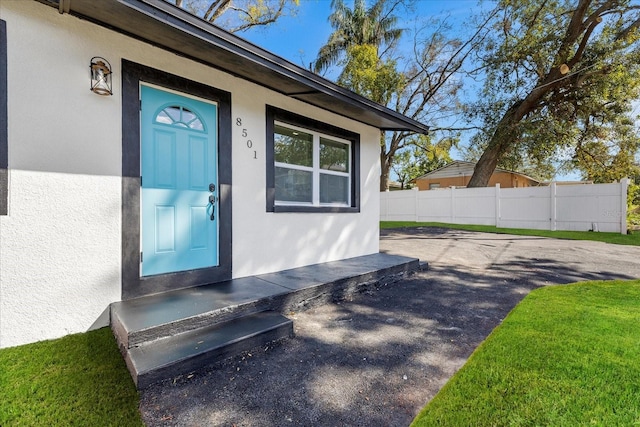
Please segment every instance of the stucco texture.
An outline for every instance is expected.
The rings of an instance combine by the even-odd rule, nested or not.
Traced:
[[[9,214],[0,218],[0,348],[66,335],[108,324],[108,304],[121,299],[122,239],[122,118],[121,61],[126,59],[232,93],[232,182],[232,277],[241,277],[378,252],[379,193],[378,130],[289,98],[265,88],[74,17],[34,1],[4,1],[0,3],[0,18],[7,23],[8,56]],[[360,214],[266,213],[265,111],[267,104],[361,134],[360,168]],[[106,58],[113,66],[113,96],[101,97],[89,92],[89,61],[94,55]],[[236,119],[242,119],[242,126],[235,126]]]

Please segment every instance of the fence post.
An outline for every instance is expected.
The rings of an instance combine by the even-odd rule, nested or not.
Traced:
[[[414,201],[414,214],[415,212],[414,218],[415,222],[419,222],[419,203],[418,199],[419,193],[419,189],[417,186],[413,188],[415,194]]]
[[[501,206],[501,202],[500,198],[501,196],[500,187],[500,183],[496,183],[495,188],[495,225],[498,229],[500,226]]]
[[[550,185],[550,231],[557,231],[557,185],[554,180]]]
[[[629,183],[629,178],[624,178],[620,180],[620,220],[621,234],[627,234],[627,195]]]
[[[455,223],[455,186],[450,186],[451,190],[450,195],[451,196],[450,201],[450,210],[451,208],[450,215],[450,223]]]

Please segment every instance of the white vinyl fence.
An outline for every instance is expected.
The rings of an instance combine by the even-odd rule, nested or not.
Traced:
[[[411,190],[385,192],[381,193],[381,221],[392,221],[438,222],[462,224],[494,225],[499,227],[556,230],[615,232],[626,234],[627,230],[626,221],[627,209],[626,200],[629,180],[625,178],[618,183],[582,185],[558,185],[554,183],[544,187],[511,188],[501,189],[498,183],[496,187],[480,188],[455,188],[425,191]]]

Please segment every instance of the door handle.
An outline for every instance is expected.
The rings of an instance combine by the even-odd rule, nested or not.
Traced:
[[[209,195],[209,203],[211,206],[212,212],[211,210],[210,220],[213,221],[215,220],[215,204],[217,200],[216,196],[214,194],[210,194],[212,195]],[[216,186],[214,183],[210,183],[209,186],[209,192],[212,192],[211,193],[215,192]]]
[[[213,221],[215,220],[215,204],[217,200],[216,196],[212,194],[209,197],[209,203],[211,206],[211,211],[210,220]]]

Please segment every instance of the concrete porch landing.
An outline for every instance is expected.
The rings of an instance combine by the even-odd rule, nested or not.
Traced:
[[[381,282],[392,282],[421,267],[418,259],[379,253],[370,255],[227,281],[220,283],[184,289],[113,303],[111,307],[111,326],[135,383],[140,389],[161,380],[182,375],[269,341],[282,339],[293,335],[292,322],[281,315],[294,311],[298,311],[333,300],[339,300]]]

